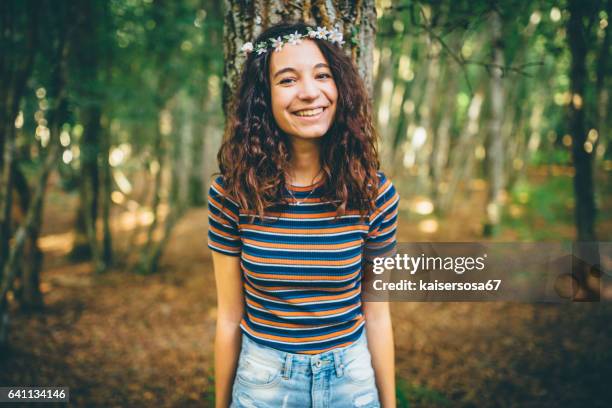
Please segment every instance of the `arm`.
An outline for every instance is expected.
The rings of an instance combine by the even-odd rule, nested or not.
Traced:
[[[394,350],[394,344],[390,311],[388,302],[363,302],[363,309],[365,317],[368,346],[372,359],[372,363],[375,373],[376,383],[379,393],[380,400],[383,408],[396,408]]]
[[[213,261],[215,276],[217,296],[217,311],[216,332],[214,350],[215,367],[214,371],[216,408],[227,408],[231,401],[232,387],[241,346],[241,331],[239,325],[244,313],[244,297],[242,289],[242,278],[240,264],[240,257],[226,255],[213,251]]]

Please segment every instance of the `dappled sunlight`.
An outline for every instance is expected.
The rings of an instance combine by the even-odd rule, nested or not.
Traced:
[[[67,232],[47,235],[39,237],[38,241],[38,245],[40,249],[44,252],[56,253],[59,255],[67,255],[71,251],[73,244],[74,238],[74,234],[72,230]]]
[[[438,220],[434,218],[431,218],[420,221],[418,224],[418,230],[426,234],[432,234],[438,231],[439,225]]]

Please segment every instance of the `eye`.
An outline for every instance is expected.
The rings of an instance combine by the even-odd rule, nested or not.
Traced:
[[[326,73],[319,73],[321,74],[317,74],[316,78],[319,79],[329,79],[333,77],[330,74]]]
[[[284,85],[290,84],[296,81],[295,80],[294,78],[293,78],[284,78],[279,81],[279,84]]]

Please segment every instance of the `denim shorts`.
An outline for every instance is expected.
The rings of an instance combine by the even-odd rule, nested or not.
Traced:
[[[354,344],[315,355],[297,354],[284,352],[258,344],[243,334],[241,351],[232,392],[232,408],[325,408],[329,407],[338,408],[350,407],[369,408],[380,407],[379,399],[365,332]]]

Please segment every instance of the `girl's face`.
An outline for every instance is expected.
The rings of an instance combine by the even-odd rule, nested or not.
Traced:
[[[270,69],[271,97],[273,116],[280,129],[292,137],[308,139],[319,138],[326,134],[333,122],[335,116],[338,93],[331,71],[326,60],[316,44],[310,40],[302,40],[300,44],[295,45],[285,44],[280,52],[273,51],[270,60]]]

